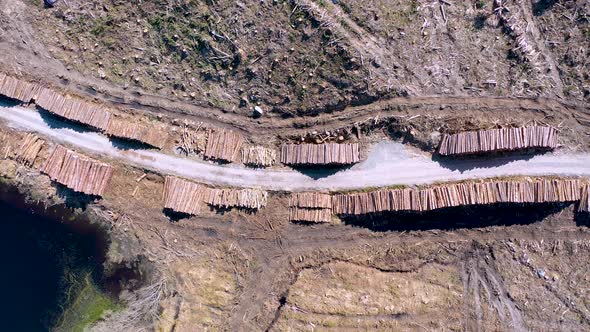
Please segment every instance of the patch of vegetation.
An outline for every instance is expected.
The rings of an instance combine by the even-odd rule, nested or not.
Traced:
[[[94,282],[91,272],[87,271],[81,273],[67,273],[65,276],[67,284],[71,284],[64,302],[67,306],[63,309],[63,313],[55,327],[55,331],[81,332],[100,320],[106,313],[119,310],[120,306],[102,291],[98,287]]]

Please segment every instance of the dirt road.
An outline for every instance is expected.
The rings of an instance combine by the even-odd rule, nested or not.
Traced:
[[[149,150],[119,149],[106,137],[97,133],[85,131],[54,119],[44,118],[36,111],[16,106],[10,107],[0,105],[0,118],[4,120],[8,126],[22,130],[36,132],[50,139],[67,144],[82,152],[97,154],[139,167],[167,174],[174,174],[208,184],[244,187],[255,187],[271,190],[292,191],[315,190],[340,190],[397,185],[412,185],[464,179],[514,175],[539,175],[590,176],[590,154],[572,154],[556,153],[521,159],[505,157],[492,159],[467,160],[444,162],[434,161],[425,155],[394,142],[383,142],[373,146],[367,160],[348,169],[344,169],[328,174],[306,174],[293,170],[270,170],[250,169],[235,165],[225,166],[166,154]]]

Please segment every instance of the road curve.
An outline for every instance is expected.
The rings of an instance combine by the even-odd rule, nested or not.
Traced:
[[[164,174],[173,174],[204,183],[215,185],[259,188],[278,191],[331,190],[343,190],[396,185],[412,185],[477,178],[516,175],[530,175],[590,176],[590,154],[576,154],[554,153],[523,159],[505,157],[490,159],[438,162],[421,153],[394,142],[384,142],[374,145],[367,160],[352,167],[328,174],[306,174],[293,170],[274,170],[252,169],[237,165],[223,165],[160,153],[156,151],[117,147],[104,135],[86,130],[40,114],[36,111],[22,107],[0,104],[0,118],[10,127],[25,131],[35,132],[51,140],[69,145],[78,151],[99,155],[138,167]]]

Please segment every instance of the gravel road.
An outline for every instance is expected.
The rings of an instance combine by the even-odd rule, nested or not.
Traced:
[[[271,190],[293,191],[314,190],[341,190],[398,185],[412,185],[477,178],[514,175],[541,175],[590,176],[590,154],[551,153],[527,158],[509,157],[466,160],[445,162],[433,161],[429,156],[394,142],[382,142],[373,146],[367,160],[349,168],[337,171],[312,174],[291,170],[275,170],[251,169],[238,165],[222,166],[214,163],[170,155],[151,150],[120,148],[103,135],[42,115],[37,111],[21,107],[0,104],[0,117],[8,126],[21,130],[35,132],[51,140],[66,144],[79,151],[107,157],[135,166],[165,174],[173,174],[208,184],[259,188]]]

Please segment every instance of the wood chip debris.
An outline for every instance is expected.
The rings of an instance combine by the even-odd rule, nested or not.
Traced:
[[[520,150],[530,148],[553,149],[557,147],[557,129],[547,126],[531,126],[529,127],[496,129],[466,132],[450,135],[444,135],[439,146],[438,152],[442,155],[463,155],[489,152],[508,151]]]
[[[358,143],[345,143],[341,144],[335,143],[327,143],[325,144],[284,144],[281,148],[281,163],[288,165],[346,165],[356,163],[360,161],[360,149]]]
[[[113,169],[110,165],[77,153],[58,144],[49,157],[41,167],[40,171],[46,174],[53,180],[75,191],[91,195],[102,196],[112,175]]]

